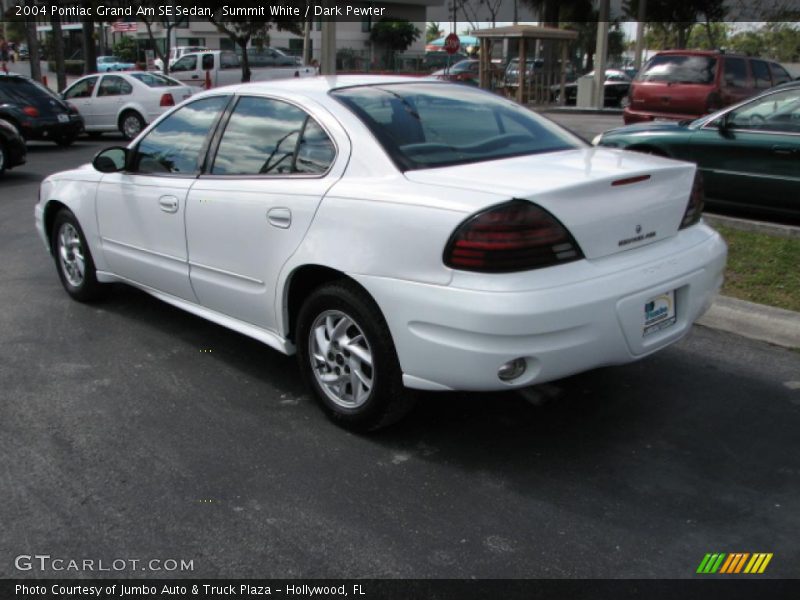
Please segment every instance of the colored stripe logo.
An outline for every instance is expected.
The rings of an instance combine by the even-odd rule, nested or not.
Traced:
[[[709,553],[704,556],[695,573],[702,574],[760,574],[764,573],[773,556],[773,553]]]

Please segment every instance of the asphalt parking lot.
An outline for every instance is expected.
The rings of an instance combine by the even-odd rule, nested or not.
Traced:
[[[71,301],[61,288],[53,265],[32,227],[39,179],[52,172],[78,165],[117,140],[110,136],[98,142],[82,140],[70,149],[33,143],[28,164],[0,179],[0,445],[0,524],[0,577],[54,577],[61,573],[17,570],[15,556],[38,553],[64,558],[193,560],[192,572],[116,572],[115,576],[505,578],[562,577],[690,578],[708,552],[774,552],[766,577],[798,577],[800,514],[800,354],[698,326],[678,345],[632,365],[602,369],[533,389],[527,394],[422,394],[417,410],[399,426],[369,437],[349,434],[328,423],[303,387],[294,361],[254,341],[173,308],[129,287],[117,286],[103,304],[84,305]]]

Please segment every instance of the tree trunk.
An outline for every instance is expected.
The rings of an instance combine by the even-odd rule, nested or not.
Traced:
[[[51,19],[53,42],[54,59],[57,77],[57,88],[59,92],[63,91],[67,85],[64,51],[64,44],[62,27],[61,22],[61,17],[56,13]]]
[[[94,32],[94,24],[92,18],[85,18],[82,23],[83,29],[84,70],[86,74],[97,72],[97,56],[95,47]],[[91,2],[83,4],[85,8],[91,8]]]
[[[29,16],[25,16],[26,35],[29,52],[30,71],[32,79],[41,82],[42,80],[39,47],[35,20]],[[31,0],[27,0],[26,4],[32,4]]]

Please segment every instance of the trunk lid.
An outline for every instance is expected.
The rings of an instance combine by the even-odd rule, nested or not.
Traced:
[[[513,198],[527,200],[548,210],[570,231],[587,258],[597,258],[636,248],[668,238],[676,234],[687,207],[694,179],[695,165],[626,151],[598,148],[588,148],[479,163],[405,172],[405,176],[413,181],[455,190],[479,190],[496,194],[500,203]],[[466,192],[463,204],[466,210],[477,212],[488,207],[479,201],[470,204]]]

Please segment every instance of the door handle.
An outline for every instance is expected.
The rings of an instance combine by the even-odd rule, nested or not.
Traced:
[[[179,203],[178,199],[173,196],[162,196],[159,200],[160,209],[165,212],[170,213],[175,213],[178,211]]]
[[[267,213],[267,219],[269,223],[275,227],[283,229],[288,229],[291,225],[291,212],[289,208],[282,207],[271,208]]]
[[[199,75],[195,74],[196,75],[192,75],[192,79],[199,79]]]
[[[790,155],[796,153],[796,149],[790,146],[774,145],[771,149],[773,154],[784,155]]]

